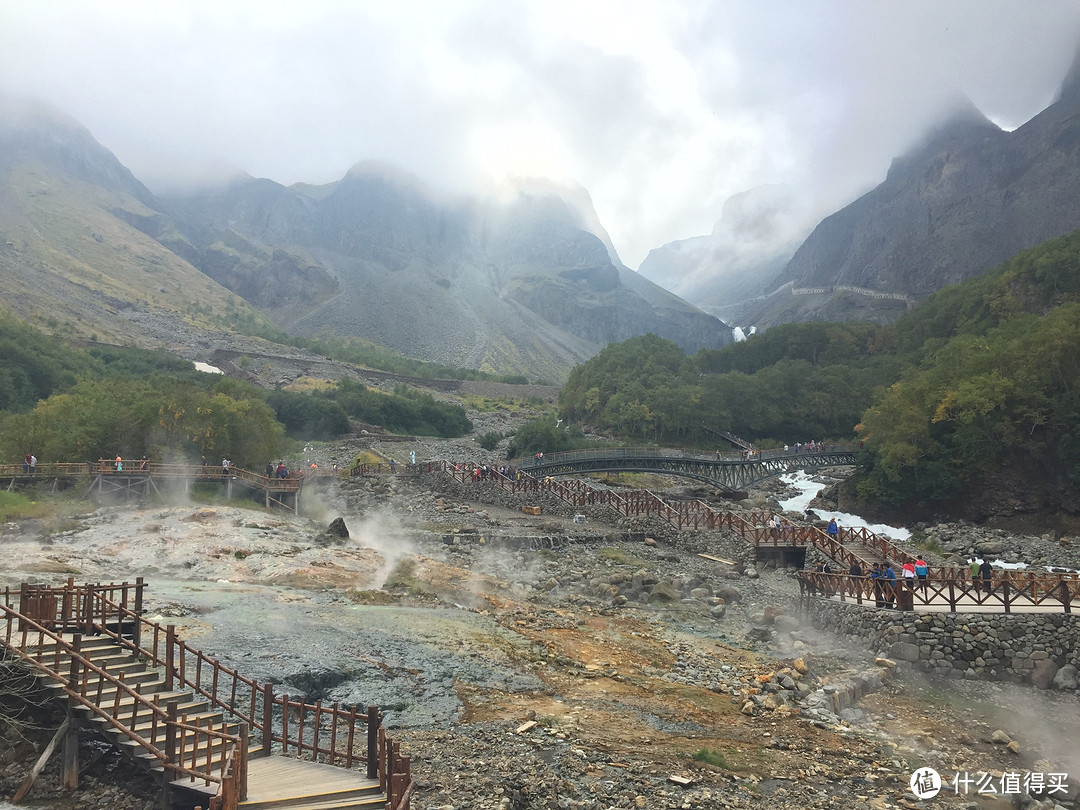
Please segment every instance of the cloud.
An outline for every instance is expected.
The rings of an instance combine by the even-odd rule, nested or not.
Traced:
[[[807,5],[775,0],[611,0],[528,2],[485,0],[367,2],[110,1],[90,4],[73,0],[3,1],[5,25],[0,28],[0,84],[6,89],[43,97],[74,116],[151,187],[229,169],[287,182],[331,182],[361,159],[397,163],[440,189],[474,191],[505,176],[546,175],[586,186],[623,259],[634,266],[658,244],[710,231],[728,197],[751,188],[780,181],[800,190],[807,209],[829,212],[881,180],[892,158],[911,144],[957,92],[968,96],[997,123],[1013,129],[1052,101],[1080,40],[1080,6],[1070,0],[1047,0],[1036,7],[1018,0],[825,0]]]

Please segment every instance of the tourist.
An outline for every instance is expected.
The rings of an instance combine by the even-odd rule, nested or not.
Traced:
[[[29,472],[31,454],[27,453],[24,458],[23,465],[23,473],[26,474]]]
[[[272,462],[268,461],[266,467],[266,478],[270,479],[275,477],[276,469]]]
[[[115,460],[114,465],[117,472],[123,471],[123,466],[122,459],[120,455],[118,455]]]
[[[884,590],[883,573],[880,564],[875,562],[872,567],[870,575],[875,598],[875,603],[878,608],[884,607]]]
[[[916,576],[924,592],[925,592],[929,573],[928,565],[920,555],[915,561],[914,566]]]
[[[883,574],[885,589],[885,608],[894,608],[894,602],[897,578],[895,573],[890,563],[886,562]]]
[[[35,455],[31,454],[29,458],[29,472],[31,476],[36,474],[37,459]]]
[[[972,556],[970,559],[969,564],[970,575],[974,588],[975,593],[978,594],[980,590],[980,564],[976,557]]]
[[[993,571],[990,559],[986,558],[982,562],[979,568],[979,575],[982,581],[983,588],[987,597],[992,593],[992,583]]]
[[[861,581],[864,577],[864,573],[857,559],[852,561],[848,571],[849,579],[849,592],[852,597],[855,597],[861,588]]]
[[[838,541],[839,527],[835,518],[831,518],[829,522],[826,531],[832,541]]]
[[[915,566],[913,562],[907,559],[902,566],[902,573],[904,581],[904,584],[909,590],[913,590],[916,576]]]

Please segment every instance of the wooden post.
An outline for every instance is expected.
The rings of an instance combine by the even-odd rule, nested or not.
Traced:
[[[378,733],[380,722],[379,709],[375,706],[368,706],[367,711],[367,779],[374,779],[378,777]]]
[[[71,721],[70,717],[65,720],[35,764],[30,774],[24,781],[16,792],[12,799],[13,803],[18,804],[27,794],[38,776],[55,750],[57,745],[61,738],[65,739],[65,751],[66,749],[66,736]]]
[[[271,754],[272,741],[273,699],[273,692],[272,685],[268,683],[263,685],[263,725],[262,748],[262,756],[268,756]]]
[[[172,691],[173,687],[174,670],[175,666],[174,661],[174,647],[176,639],[175,630],[175,625],[169,624],[166,628],[166,637],[164,687],[165,691]]]
[[[135,647],[141,649],[141,630],[143,607],[144,578],[140,576],[136,579],[134,603],[133,611],[134,615],[133,633],[132,637]]]
[[[62,784],[65,789],[77,789],[79,769],[79,745],[76,709],[78,703],[74,695],[69,694],[68,698],[66,731],[63,739],[62,758]],[[73,653],[70,660],[69,677],[68,685],[71,692],[78,692],[81,679],[81,663],[78,656],[81,650],[81,635],[77,633],[72,638]]]
[[[238,732],[240,739],[240,746],[237,755],[238,760],[235,764],[239,784],[238,799],[242,802],[247,800],[248,796],[248,753],[250,730],[247,721],[240,721]]]

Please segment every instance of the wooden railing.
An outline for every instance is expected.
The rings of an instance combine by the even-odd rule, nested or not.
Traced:
[[[110,630],[103,630],[117,643],[130,649],[164,671],[165,689],[188,688],[219,708],[248,723],[261,737],[265,754],[269,752],[273,743],[278,743],[283,753],[309,754],[315,760],[351,768],[358,762],[367,762],[368,778],[375,778],[380,764],[376,741],[381,719],[377,707],[369,706],[364,713],[338,705],[323,706],[321,701],[310,703],[284,695],[274,695],[272,686],[246,677],[183,641],[176,633],[174,625],[163,626],[145,619],[119,605],[107,601],[107,612],[120,615],[124,621],[138,624],[143,642],[141,646]],[[354,742],[367,740],[365,755],[357,755],[354,750]],[[274,716],[280,717],[280,733],[274,726]]]
[[[394,808],[409,808],[407,795],[411,794],[410,758],[401,754],[397,743],[386,736],[378,708],[370,705],[365,713],[336,703],[331,706],[273,693],[273,686],[248,678],[192,647],[177,636],[174,625],[162,626],[141,616],[144,584],[141,578],[133,585],[76,585],[70,580],[62,587],[30,586],[4,591],[9,626],[8,638],[30,626],[59,639],[45,625],[79,628],[109,637],[115,643],[163,671],[165,690],[189,689],[260,735],[263,755],[269,754],[275,742],[283,752],[309,756],[313,760],[348,768],[366,762],[367,777],[380,779]],[[245,730],[243,748],[236,751],[231,773],[246,775],[247,737]],[[40,620],[22,615],[11,606],[18,599],[40,615]],[[174,723],[180,736],[195,731]],[[139,697],[140,704],[152,701]]]
[[[799,572],[800,596],[805,597],[820,596],[879,607],[898,605],[910,609],[917,607],[948,606],[950,613],[974,606],[995,608],[1009,614],[1018,608],[1048,607],[1071,614],[1073,604],[1080,601],[1080,579],[1077,575],[996,570],[988,586],[984,580],[967,578],[949,573],[931,573],[925,581],[917,580],[910,583],[901,579],[894,584],[885,579],[816,572]]]
[[[145,697],[125,683],[123,675],[115,676],[95,664],[81,653],[81,634],[75,634],[69,641],[8,605],[0,605],[4,620],[4,645],[12,654],[37,665],[38,669],[63,686],[63,691],[71,700],[88,710],[120,735],[130,740],[147,752],[161,765],[172,780],[186,777],[207,784],[231,781],[230,791],[242,801],[246,796],[246,770],[238,766],[226,775],[224,766],[215,772],[214,762],[217,754],[246,750],[246,728],[241,723],[239,735],[228,734],[224,725],[216,729],[211,725],[189,724],[179,721],[175,701],[162,706],[154,696]],[[139,733],[132,729],[137,723],[145,724],[149,720],[150,730]],[[66,675],[62,670],[65,664],[69,667]]]
[[[748,459],[747,450],[714,453],[696,453],[673,448],[641,447],[610,447],[567,451],[544,454],[543,464],[583,461],[599,458],[690,458],[705,461],[740,462]],[[758,450],[752,450],[749,458],[753,460],[783,458],[799,459],[805,457],[837,452],[855,452],[858,448],[858,444],[848,442],[823,445],[815,445],[815,450],[801,449],[797,454],[793,447]],[[525,458],[516,460],[526,471],[533,463],[534,459]]]

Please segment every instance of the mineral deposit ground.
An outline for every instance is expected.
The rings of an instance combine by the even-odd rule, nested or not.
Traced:
[[[172,625],[193,645],[290,695],[380,707],[411,758],[419,810],[561,808],[832,808],[1074,806],[1080,775],[1080,707],[1075,690],[1049,690],[979,679],[932,679],[802,621],[791,571],[755,567],[752,550],[727,533],[677,533],[664,525],[592,510],[584,524],[552,502],[531,516],[484,483],[463,485],[444,478],[396,475],[356,479],[307,500],[302,515],[213,501],[75,507],[69,517],[3,525],[4,582],[146,578],[148,617]],[[64,794],[51,764],[25,803],[31,806],[69,808],[151,808],[156,802],[146,783],[114,753],[88,737],[82,790]],[[5,724],[0,797],[10,797],[55,729],[46,720],[23,741]],[[1067,774],[1067,789],[1033,800],[1011,779],[1030,780],[1033,775]],[[933,767],[945,783],[938,796],[920,801],[910,782],[913,771]],[[781,487],[775,483],[736,508],[762,507]],[[684,484],[652,478],[648,486],[686,495]],[[350,447],[321,448],[324,461],[345,461]],[[344,518],[350,537],[333,537],[326,529],[336,516]],[[470,448],[454,446],[441,456],[465,458]],[[388,444],[381,453],[408,453],[411,447]],[[422,457],[440,457],[431,439]]]

